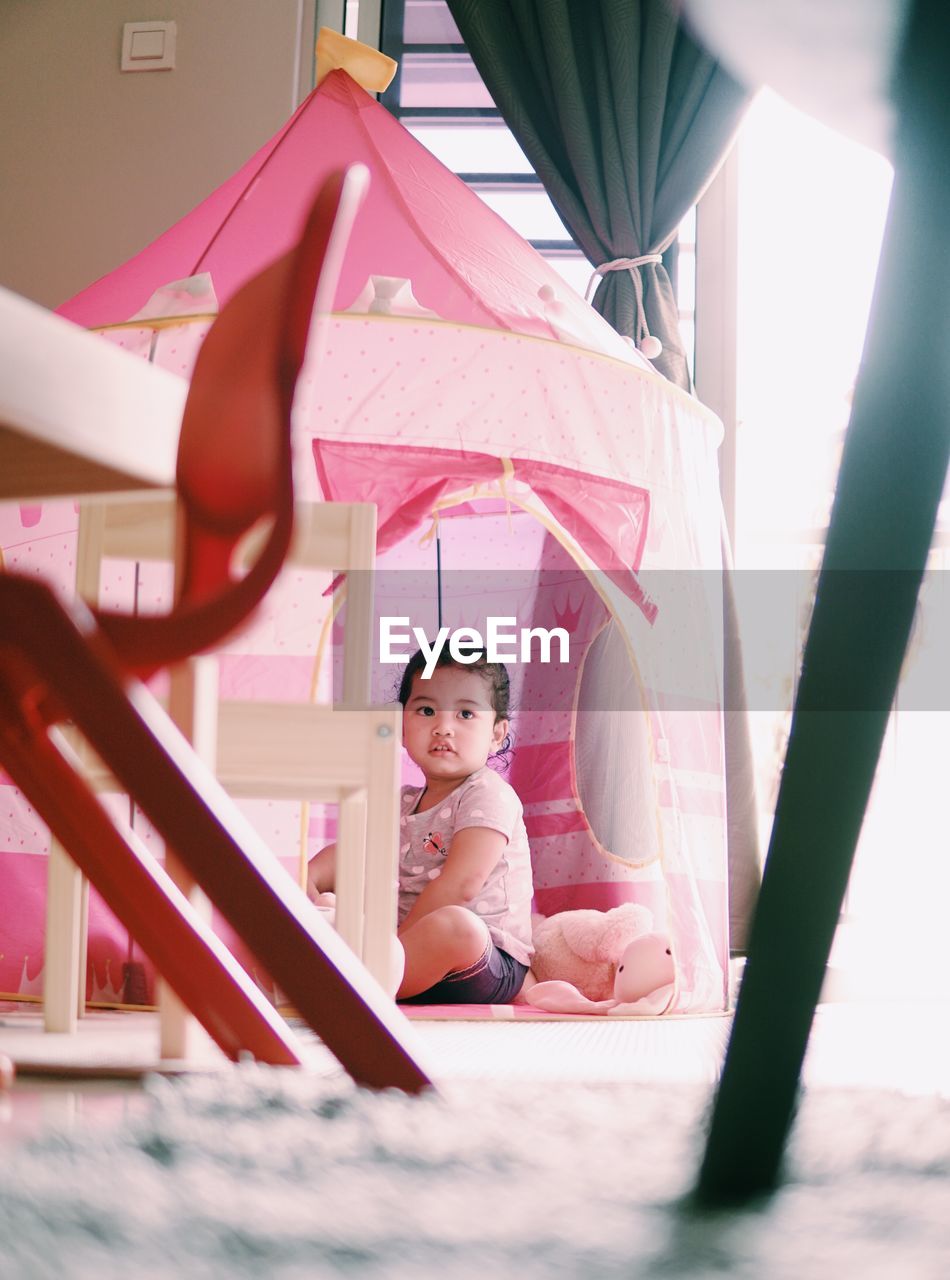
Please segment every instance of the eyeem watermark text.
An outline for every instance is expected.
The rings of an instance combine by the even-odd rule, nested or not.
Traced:
[[[488,662],[515,663],[528,663],[536,660],[546,664],[552,661],[552,645],[557,639],[559,663],[570,662],[570,636],[564,628],[518,627],[516,617],[490,617],[486,619],[487,630],[484,636],[478,629],[441,627],[431,645],[422,628],[411,626],[409,617],[384,617],[380,619],[379,639],[380,661],[385,664],[406,663],[414,650],[405,647],[415,641],[415,647],[422,651],[426,661],[422,674],[424,679],[430,678],[446,645],[453,660],[461,664],[474,663],[483,652]]]

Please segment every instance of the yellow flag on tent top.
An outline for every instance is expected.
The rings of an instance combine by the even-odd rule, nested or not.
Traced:
[[[328,27],[322,27],[318,34],[316,49],[316,85],[320,84],[329,72],[336,69],[342,69],[363,88],[370,92],[383,92],[390,84],[397,70],[397,62],[370,46],[348,37]]]

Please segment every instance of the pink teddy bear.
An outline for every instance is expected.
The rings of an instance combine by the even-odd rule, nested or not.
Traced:
[[[627,903],[606,911],[580,909],[561,912],[549,917],[535,916],[532,921],[535,952],[530,967],[539,983],[554,980],[572,984],[582,995],[594,1001],[612,998],[617,967],[627,945],[635,939],[653,930],[653,912],[639,904]]]

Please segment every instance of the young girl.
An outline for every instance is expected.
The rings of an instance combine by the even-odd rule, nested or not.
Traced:
[[[403,707],[403,740],[408,754],[424,773],[424,786],[402,788],[400,828],[398,936],[405,953],[405,971],[396,998],[411,1003],[509,1003],[517,997],[525,981],[532,952],[530,914],[533,892],[529,851],[520,802],[512,787],[487,765],[488,757],[503,748],[508,732],[509,679],[504,665],[479,659],[463,666],[444,649],[429,680],[423,677],[424,655],[417,652],[405,668],[398,697]],[[307,884],[312,898],[333,888],[335,848],[331,845],[311,859]]]

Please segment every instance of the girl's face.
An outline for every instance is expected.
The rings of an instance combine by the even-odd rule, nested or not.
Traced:
[[[486,764],[489,755],[501,745],[507,733],[508,720],[496,720],[491,700],[491,685],[477,672],[454,666],[438,667],[427,681],[419,672],[413,677],[412,690],[403,713],[403,741],[410,757],[422,770],[428,779],[460,782]]]

